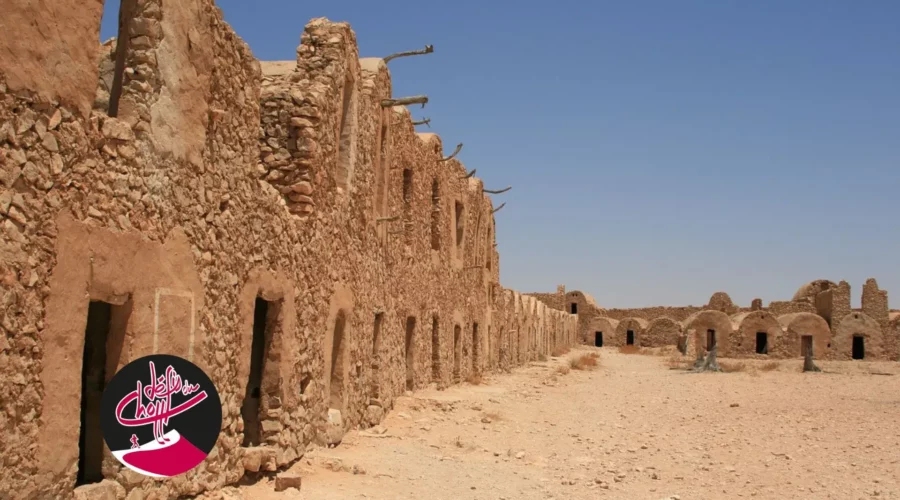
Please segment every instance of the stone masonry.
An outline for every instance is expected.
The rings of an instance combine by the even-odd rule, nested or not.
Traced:
[[[742,358],[800,358],[806,342],[811,342],[817,358],[841,360],[857,359],[876,360],[900,360],[900,312],[889,309],[886,291],[880,290],[875,279],[871,278],[863,285],[861,309],[851,309],[851,286],[845,281],[837,283],[826,280],[817,280],[801,286],[790,301],[774,301],[764,308],[761,299],[754,299],[749,307],[737,307],[726,292],[715,292],[705,306],[655,307],[631,309],[606,309],[599,307],[591,296],[579,291],[567,291],[561,284],[555,293],[528,293],[552,308],[578,315],[578,338],[580,343],[598,346],[622,346],[631,343],[638,347],[677,347],[688,355],[703,354],[713,340],[718,347],[718,355]]]
[[[122,0],[118,39],[97,44],[103,5],[100,0],[43,2],[8,0],[0,17],[0,256],[0,461],[4,466],[0,498],[178,498],[236,483],[248,472],[285,469],[313,445],[337,444],[346,430],[376,425],[399,394],[431,384],[443,388],[481,372],[506,370],[577,342],[577,317],[500,286],[493,202],[458,160],[442,161],[444,147],[438,135],[416,134],[407,109],[380,105],[391,93],[390,72],[382,60],[358,59],[355,36],[349,25],[316,18],[305,27],[295,61],[260,64],[226,23],[212,0]],[[152,480],[122,468],[106,450],[93,469],[79,468],[80,413],[97,394],[81,389],[88,372],[101,384],[131,360],[153,352],[181,355],[201,366],[214,380],[223,402],[223,431],[211,455],[193,472],[167,480]],[[89,317],[104,307],[102,363],[83,365]],[[251,374],[254,335],[263,340],[264,370]]]

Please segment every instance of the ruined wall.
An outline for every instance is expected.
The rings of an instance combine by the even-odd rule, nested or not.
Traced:
[[[883,330],[888,329],[889,317],[889,311],[887,291],[879,289],[877,282],[874,278],[869,278],[863,286],[861,304],[862,312],[876,321],[877,321]]]
[[[817,310],[814,304],[804,301],[800,302],[794,301],[771,301],[765,310],[777,317],[788,314],[803,313],[809,313],[816,314]]]
[[[824,291],[835,288],[837,285],[833,282],[828,280],[818,279],[807,283],[798,288],[792,298],[793,301],[800,302],[813,302],[818,294]]]
[[[749,309],[736,306],[725,292],[715,292],[705,307],[658,307],[604,310],[581,305],[582,292],[568,292],[566,301],[567,307],[578,302],[579,342],[589,345],[596,345],[596,332],[604,332],[604,345],[617,346],[625,343],[624,331],[633,330],[643,347],[661,347],[685,341],[691,346],[690,355],[701,351],[706,341],[704,328],[716,330],[720,356],[789,358],[802,356],[802,338],[807,335],[813,339],[816,357],[827,359],[852,359],[854,342],[860,345],[857,355],[867,360],[894,360],[900,358],[900,331],[897,326],[900,312],[889,309],[887,292],[879,289],[876,280],[871,278],[863,285],[861,309],[850,309],[850,285],[845,281],[836,284],[827,280],[817,280],[801,286],[790,301],[773,301],[764,309],[761,299],[754,299]],[[728,312],[732,313],[730,325],[726,326],[723,317],[713,313],[721,313],[727,317]],[[617,330],[616,335],[610,339],[605,330]],[[757,352],[757,334],[766,334],[760,337],[759,348],[763,352]]]
[[[0,497],[71,498],[78,471],[81,362],[90,301],[105,301],[115,308],[118,326],[107,344],[106,379],[129,360],[154,352],[184,355],[208,371],[223,400],[223,432],[211,456],[193,472],[168,480],[155,482],[124,469],[107,454],[100,472],[107,482],[82,488],[166,498],[195,494],[238,481],[245,472],[288,466],[310,445],[336,441],[346,428],[375,424],[399,393],[431,383],[444,387],[483,370],[513,367],[575,341],[577,318],[500,287],[492,204],[478,178],[461,179],[466,169],[455,160],[439,163],[443,148],[437,135],[416,135],[406,109],[381,108],[379,100],[390,95],[390,76],[383,65],[359,61],[353,32],[347,24],[314,19],[304,30],[297,60],[280,74],[264,76],[247,46],[232,32],[211,0],[125,2],[112,84],[109,80],[110,47],[98,47],[100,4],[59,5],[36,13],[28,2],[17,2],[0,22],[21,18],[15,29],[1,30],[0,57],[0,231],[1,310],[0,394],[7,403],[1,416],[0,460],[9,467],[0,482]],[[270,305],[266,328],[270,335],[261,395],[261,446],[243,447],[254,313],[259,300]],[[22,62],[38,53],[68,58],[65,65],[40,67]],[[106,116],[113,100],[117,117]]]
[[[844,281],[840,281],[836,286],[831,288],[832,296],[832,305],[831,310],[832,318],[830,324],[832,332],[836,331],[840,325],[840,321],[848,315],[851,311],[851,288],[848,282]]]
[[[565,285],[558,285],[556,293],[526,293],[525,295],[534,297],[547,305],[547,306],[561,311],[566,310],[566,289]]]

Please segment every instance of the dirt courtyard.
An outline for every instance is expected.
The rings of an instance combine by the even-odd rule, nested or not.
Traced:
[[[302,488],[276,493],[273,478],[210,495],[220,498],[303,499],[636,499],[827,499],[900,498],[900,370],[895,363],[818,362],[824,373],[800,374],[801,360],[772,362],[722,360],[738,372],[696,374],[674,369],[666,356],[621,354],[615,350],[582,347],[565,356],[534,364],[483,381],[480,385],[465,384],[443,391],[428,389],[400,399],[379,428],[349,433],[339,448],[311,450],[290,472],[302,475]],[[588,352],[601,352],[596,369],[564,372],[569,358]]]

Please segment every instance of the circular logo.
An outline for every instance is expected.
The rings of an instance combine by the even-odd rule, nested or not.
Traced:
[[[132,361],[115,374],[104,391],[101,404],[101,423],[105,441],[112,453],[123,465],[140,474],[160,478],[176,476],[194,468],[206,458],[217,441],[221,429],[222,413],[220,397],[209,377],[198,367],[189,361],[176,356],[159,354],[148,356]]]

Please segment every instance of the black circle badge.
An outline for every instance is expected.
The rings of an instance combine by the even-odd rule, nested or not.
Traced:
[[[172,477],[189,471],[201,463],[214,447],[221,429],[222,413],[220,397],[210,378],[198,367],[189,361],[176,356],[159,354],[148,356],[132,361],[115,374],[104,390],[101,406],[101,424],[105,440],[113,455],[124,465],[135,472],[152,477]]]

